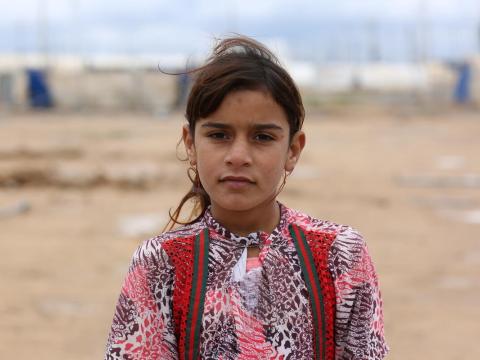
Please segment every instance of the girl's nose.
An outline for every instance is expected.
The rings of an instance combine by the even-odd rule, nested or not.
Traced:
[[[226,154],[225,158],[225,162],[229,165],[231,165],[235,167],[240,166],[249,166],[252,162],[248,141],[243,139],[235,139],[231,144]]]

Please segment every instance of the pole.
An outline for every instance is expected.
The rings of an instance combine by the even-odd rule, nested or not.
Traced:
[[[46,67],[48,66],[49,54],[49,38],[48,34],[49,30],[48,17],[48,0],[37,0],[37,29],[38,47],[38,51],[43,61],[43,66]]]
[[[428,24],[428,11],[427,0],[419,0],[418,7],[418,26],[419,48],[419,61],[423,63],[427,61],[429,57],[428,44],[429,40],[428,31],[429,33]]]

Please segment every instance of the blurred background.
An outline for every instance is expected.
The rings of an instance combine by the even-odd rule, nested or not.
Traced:
[[[334,3],[325,0],[227,1],[195,0],[163,1],[21,0],[0,3],[0,290],[0,354],[7,359],[101,359],[120,288],[134,250],[145,239],[162,232],[170,211],[189,188],[181,146],[177,148],[191,78],[164,74],[160,71],[177,72],[202,64],[217,39],[235,32],[250,36],[270,46],[300,86],[307,112],[305,127],[308,145],[279,200],[317,217],[356,227],[365,237],[378,272],[384,301],[386,336],[392,351],[387,359],[480,359],[476,338],[480,330],[480,5],[477,0],[338,0]]]

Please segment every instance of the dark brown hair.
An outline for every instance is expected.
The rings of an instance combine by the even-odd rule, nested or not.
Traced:
[[[242,36],[235,36],[218,41],[205,65],[187,72],[195,76],[193,85],[188,98],[185,115],[188,122],[190,133],[194,136],[196,123],[199,119],[206,118],[217,110],[226,96],[233,91],[242,90],[262,90],[268,92],[272,97],[284,110],[289,123],[289,131],[290,139],[302,128],[304,117],[304,109],[299,91],[291,77],[280,64],[275,55],[263,45],[252,39]],[[192,183],[192,188],[182,199],[175,211],[170,214],[170,221],[166,227],[171,229],[176,224],[190,224],[196,221],[202,216],[211,202],[201,183],[197,173],[193,174],[189,173],[189,177]],[[179,216],[184,205],[189,200],[194,200],[194,207],[187,222],[180,222]]]

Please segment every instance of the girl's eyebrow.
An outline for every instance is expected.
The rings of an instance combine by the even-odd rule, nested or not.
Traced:
[[[259,124],[254,126],[255,129],[258,130],[278,130],[282,131],[283,129],[284,128],[276,124],[270,123],[266,123],[268,124]]]
[[[256,124],[252,127],[256,130],[277,130],[282,131],[283,127],[273,123],[268,123],[264,124]],[[231,129],[232,127],[233,126],[224,123],[216,122],[207,122],[203,124],[200,126],[207,128],[227,129]]]
[[[223,123],[215,122],[207,122],[203,124],[202,123],[201,127],[210,128],[228,129],[232,127],[228,125]]]

